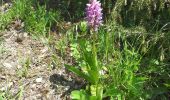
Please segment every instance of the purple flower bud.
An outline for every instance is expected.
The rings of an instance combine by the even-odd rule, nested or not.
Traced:
[[[95,0],[89,0],[89,4],[87,4],[86,11],[86,19],[90,28],[94,29],[96,32],[98,29],[98,28],[102,23],[102,14],[103,16],[102,12],[101,3],[99,1]]]

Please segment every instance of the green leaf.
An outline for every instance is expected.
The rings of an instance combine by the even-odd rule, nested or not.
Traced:
[[[90,88],[90,92],[92,96],[96,96],[96,85],[91,85]]]
[[[91,96],[88,94],[87,94],[85,90],[79,90],[81,91],[75,90],[71,92],[71,99],[74,100],[101,100],[96,97],[98,96]]]
[[[96,44],[93,44],[92,54],[93,66],[95,67],[96,71],[98,71],[98,67],[97,69],[98,65],[97,56],[97,51],[95,45]]]
[[[77,91],[79,90],[74,90],[76,91],[72,91],[71,94],[71,99],[76,100],[87,100],[87,95],[85,91],[83,90]]]
[[[168,88],[170,88],[170,84],[163,84]]]
[[[91,96],[90,95],[89,100],[98,100],[96,96]]]
[[[109,86],[106,90],[106,91],[103,95],[103,97],[114,96],[118,96],[116,95],[121,94],[121,91],[118,89],[113,85],[114,86]]]
[[[2,93],[0,96],[0,100],[5,100],[3,97]]]
[[[102,100],[103,94],[103,86],[99,84],[95,85],[91,85],[90,87],[90,91],[91,95],[96,97],[96,100]]]
[[[120,93],[119,95],[118,93],[117,98],[118,100],[122,100],[121,97]]]
[[[68,65],[65,64],[65,67],[72,72],[79,76],[92,83],[95,83],[92,78],[88,75],[82,72],[76,68],[72,66]]]
[[[102,100],[103,96],[103,86],[100,84],[98,84],[97,87],[97,94],[96,92],[97,96],[97,100]]]
[[[91,80],[92,78],[96,85],[98,83],[99,77],[99,72],[98,72],[94,70],[88,70],[88,73],[91,78]]]
[[[95,45],[93,45],[92,52],[90,52],[86,50],[86,47],[85,42],[86,44],[85,40],[81,40],[83,41],[80,41],[80,46],[83,56],[84,59],[89,68],[87,69],[92,70],[93,70],[97,72],[98,72],[98,66],[97,55],[97,51]]]

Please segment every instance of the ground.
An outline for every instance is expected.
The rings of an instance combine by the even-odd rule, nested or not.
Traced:
[[[19,19],[13,22],[9,25],[5,31],[1,32],[0,33],[0,95],[2,94],[1,93],[7,97],[7,99],[12,99],[35,100],[60,100],[65,99],[69,100],[69,95],[72,90],[77,89],[82,87],[83,85],[80,80],[80,82],[79,82],[74,79],[73,74],[68,73],[65,68],[64,65],[65,62],[59,54],[55,53],[51,45],[41,42],[46,39],[44,38],[33,39],[31,35],[24,31],[23,24]],[[9,9],[8,8],[10,4],[9,2],[2,5],[0,5],[0,12],[4,12]],[[54,64],[53,65],[52,55],[55,55],[56,60],[58,65]]]
[[[83,84],[72,79],[72,75],[71,75],[65,70],[64,63],[60,57],[58,57],[58,60],[61,64],[57,66],[59,68],[53,68],[51,58],[52,54],[53,54],[48,45],[46,45],[39,40],[35,39],[33,39],[30,35],[25,32],[21,32],[14,29],[11,29],[4,32],[1,32],[1,37],[0,65],[0,91],[10,91],[7,93],[17,97],[17,93],[21,93],[21,97],[25,100],[36,100],[40,99],[47,100],[56,100],[69,99],[69,95],[71,91],[71,90],[80,88]],[[20,37],[18,36],[23,35]]]
[[[85,84],[80,81],[77,81],[74,76],[67,71],[66,70],[64,66],[65,61],[57,53],[55,54],[51,48],[51,46],[42,42],[46,38],[41,38],[35,39],[21,28],[18,31],[15,27],[15,24],[11,24],[9,28],[6,30],[0,33],[0,91],[2,92],[6,92],[7,97],[10,98],[17,98],[21,97],[21,99],[28,100],[61,100],[65,99],[70,100],[69,95],[72,90],[81,88],[81,87]],[[53,64],[52,57],[52,55],[56,55],[57,61],[57,65]]]

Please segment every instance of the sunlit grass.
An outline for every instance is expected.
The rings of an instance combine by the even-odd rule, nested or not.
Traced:
[[[100,0],[102,4],[104,15],[104,20],[103,24],[96,33],[92,33],[84,20],[85,3],[87,3],[87,0],[83,1],[77,0],[76,1],[64,0],[59,3],[63,5],[55,5],[59,8],[49,10],[48,1],[43,5],[38,2],[26,0],[14,0],[11,8],[5,13],[0,13],[0,31],[5,30],[12,20],[20,19],[24,24],[24,30],[37,39],[41,41],[50,48],[53,53],[51,59],[51,61],[55,67],[49,69],[51,70],[61,65],[64,63],[66,68],[78,76],[85,79],[87,84],[86,87],[79,90],[72,91],[71,96],[72,99],[85,100],[100,100],[104,99],[117,100],[144,100],[151,99],[168,100],[170,96],[169,94],[170,84],[170,65],[169,61],[170,51],[170,37],[168,29],[168,24],[170,20],[170,10],[167,6],[165,1],[161,0],[156,1],[146,0],[130,1],[126,0],[108,1],[104,0]],[[30,63],[28,58],[23,65],[22,69],[17,71],[20,78],[27,77],[29,65]],[[8,92],[0,92],[0,99],[12,99],[11,94]],[[60,56],[62,59],[72,57],[75,63],[60,62]],[[49,33],[53,31],[61,36],[56,42],[54,38]],[[1,42],[4,40],[0,38],[0,55],[5,51]],[[65,28],[64,21],[62,20],[69,21],[70,25],[69,28]],[[23,90],[21,88],[19,93],[14,97],[21,98]],[[60,55],[57,55],[57,50],[59,51]],[[51,30],[53,28],[56,30]]]

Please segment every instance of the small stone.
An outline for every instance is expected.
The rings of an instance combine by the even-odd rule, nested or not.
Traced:
[[[67,85],[64,89],[65,91],[69,90],[70,87],[68,86]]]
[[[21,65],[17,65],[17,69],[19,69],[23,67]]]
[[[2,87],[0,90],[1,91],[5,91],[5,87]]]
[[[40,51],[43,53],[46,53],[48,51],[48,47],[46,47]]]
[[[30,86],[32,87],[30,88],[34,89],[36,86],[36,84],[34,84]]]
[[[41,83],[42,82],[42,78],[37,78],[36,81],[37,83]]]
[[[9,82],[8,87],[11,87],[13,84],[13,82]]]
[[[2,80],[5,80],[7,78],[4,76],[0,76],[1,81]]]
[[[102,70],[99,71],[100,75],[104,75],[106,73]]]
[[[24,32],[23,35],[23,37],[28,37],[28,33]]]
[[[8,68],[12,68],[12,65],[9,63],[3,63],[3,67],[4,66]]]

